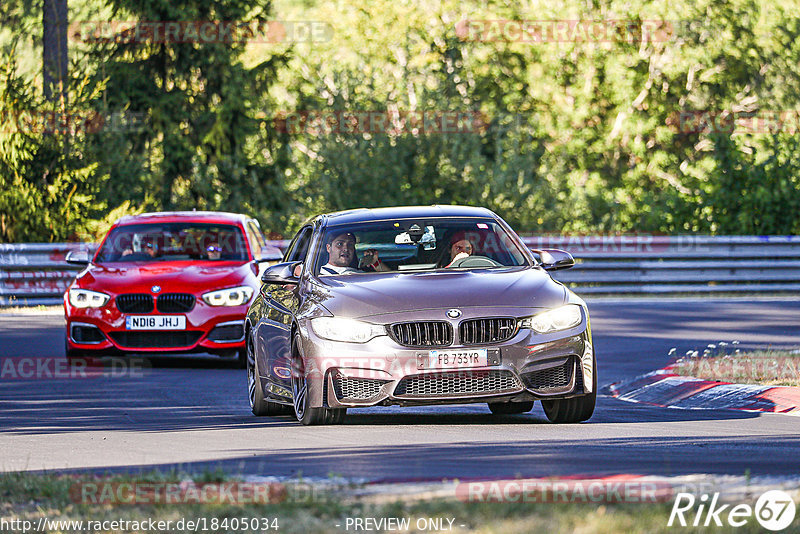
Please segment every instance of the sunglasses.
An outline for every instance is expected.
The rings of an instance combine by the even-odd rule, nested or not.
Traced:
[[[206,248],[207,252],[221,252],[221,250],[222,250],[220,246],[211,245]]]

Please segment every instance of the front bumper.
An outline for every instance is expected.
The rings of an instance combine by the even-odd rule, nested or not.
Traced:
[[[595,386],[595,361],[588,316],[584,307],[582,324],[568,330],[541,335],[522,328],[506,342],[476,346],[450,345],[447,350],[486,348],[488,355],[488,366],[453,369],[425,369],[421,365],[428,353],[427,349],[402,347],[389,336],[381,336],[363,344],[340,343],[319,339],[309,328],[303,331],[304,344],[303,350],[312,404],[334,408],[385,405],[419,405],[485,402],[527,401],[541,399],[566,398],[588,394]]]
[[[159,316],[163,315],[186,316],[186,328],[182,330],[126,330],[126,315],[118,310],[112,301],[100,308],[74,308],[65,297],[66,341],[68,350],[99,355],[129,353],[198,353],[229,354],[244,347],[244,318],[248,305],[232,307],[209,307],[200,298],[190,312],[163,314],[156,312],[135,315]]]

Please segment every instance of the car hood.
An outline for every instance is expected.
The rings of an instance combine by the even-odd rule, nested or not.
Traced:
[[[143,292],[150,293],[152,286],[157,285],[161,287],[161,292],[197,292],[205,290],[237,286],[243,284],[254,285],[250,278],[255,279],[250,263],[228,262],[212,265],[193,262],[182,261],[178,262],[114,264],[90,265],[76,280],[79,287],[101,291],[114,294]]]
[[[314,297],[334,315],[354,318],[425,309],[478,307],[549,308],[566,303],[566,289],[560,284],[552,280],[546,272],[534,267],[517,267],[504,269],[492,269],[449,272],[445,271],[419,273],[363,274],[319,278],[313,289]]]

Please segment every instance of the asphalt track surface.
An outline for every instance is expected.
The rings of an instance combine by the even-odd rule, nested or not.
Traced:
[[[7,471],[145,471],[176,468],[194,472],[221,469],[234,474],[320,479],[335,475],[366,481],[390,481],[621,474],[684,475],[698,473],[741,475],[800,475],[800,418],[785,415],[745,413],[731,410],[679,410],[628,403],[601,394],[593,419],[577,426],[548,424],[538,403],[531,414],[493,417],[485,405],[420,408],[387,407],[350,412],[343,426],[303,427],[290,418],[256,418],[248,412],[245,373],[220,360],[183,357],[151,359],[147,367],[125,376],[18,379],[4,377],[0,382],[0,470]],[[589,305],[602,386],[659,368],[670,361],[669,351],[703,350],[709,343],[740,341],[740,348],[800,346],[800,300],[709,300],[665,300],[591,301]],[[50,366],[63,358],[64,318],[53,316],[19,316],[0,313],[0,359],[51,359]]]

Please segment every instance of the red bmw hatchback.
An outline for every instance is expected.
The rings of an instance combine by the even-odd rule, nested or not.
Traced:
[[[259,286],[259,263],[279,259],[280,251],[267,245],[256,220],[243,215],[217,212],[164,212],[124,217],[114,224],[91,259],[86,253],[72,253],[66,258],[69,263],[87,266],[70,286],[64,297],[66,324],[66,354],[69,359],[129,353],[208,353],[237,359],[245,365],[243,322],[248,306]]]

